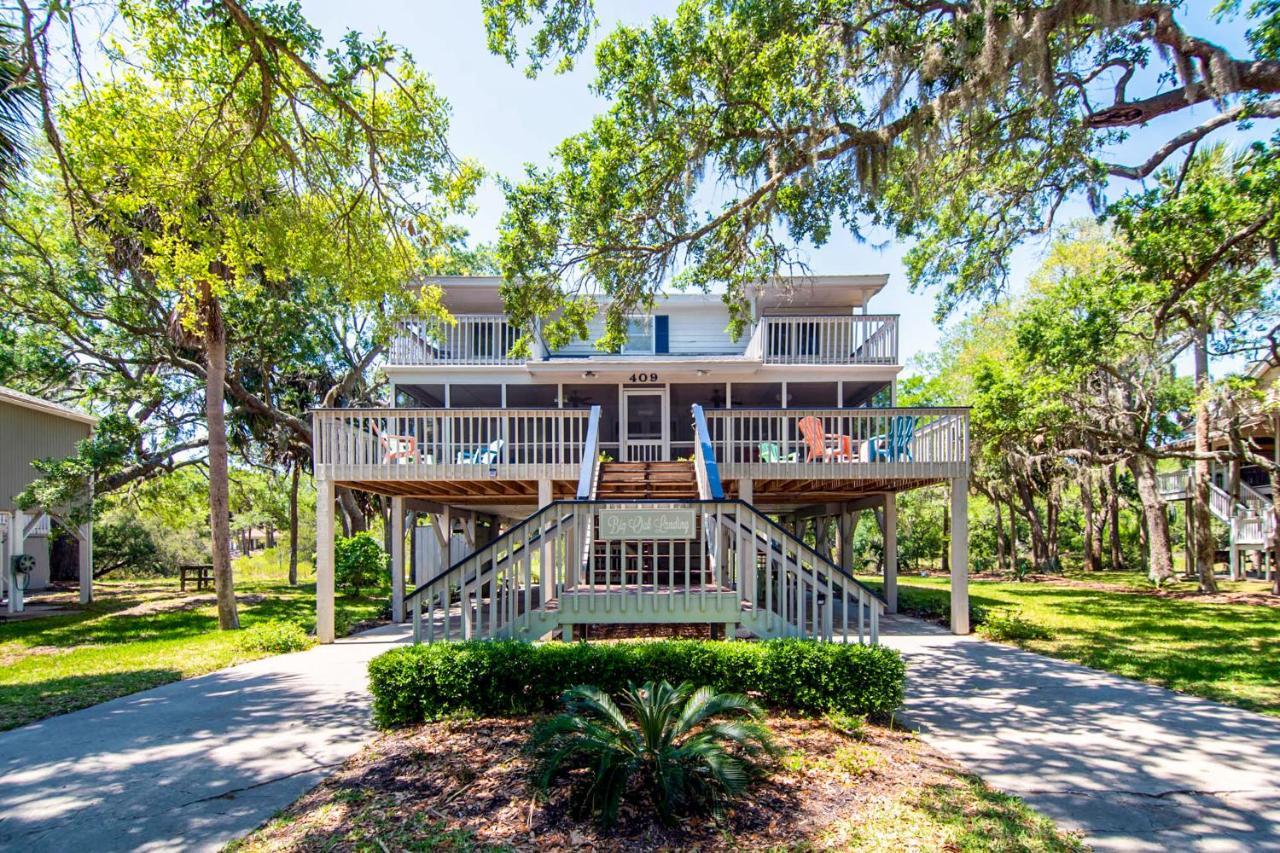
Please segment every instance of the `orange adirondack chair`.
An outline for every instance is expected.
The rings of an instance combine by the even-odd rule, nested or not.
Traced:
[[[826,437],[821,421],[817,418],[810,415],[797,421],[797,427],[804,438],[808,447],[807,463],[817,460],[825,461],[830,459],[832,453],[826,446]]]
[[[378,437],[384,454],[382,461],[384,465],[397,461],[403,464],[413,460],[417,452],[417,441],[416,436],[388,434],[379,429],[376,424],[371,424],[372,430]]]

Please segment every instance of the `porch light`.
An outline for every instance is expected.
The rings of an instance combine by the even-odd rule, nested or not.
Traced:
[[[705,369],[697,369],[696,374],[699,376],[705,376],[710,372]]]
[[[584,378],[592,378],[596,375],[594,371],[587,370],[589,371],[583,371],[582,376]]]

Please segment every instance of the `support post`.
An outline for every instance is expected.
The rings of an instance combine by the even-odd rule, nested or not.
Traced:
[[[78,533],[78,562],[79,584],[79,600],[81,604],[89,604],[93,599],[93,526],[91,520],[79,526]]]
[[[539,553],[540,591],[539,607],[545,606],[555,592],[555,544],[552,536],[545,536]],[[541,509],[549,505],[553,500],[552,481],[548,479],[538,480],[538,508]]]
[[[404,598],[405,594],[405,509],[403,497],[392,497],[390,503],[390,521],[391,549],[390,559],[392,599],[392,622],[401,623],[405,620]]]
[[[326,477],[316,478],[316,515],[317,537],[316,564],[316,634],[318,642],[327,644],[335,641],[334,517],[335,511],[335,488],[332,480]]]
[[[749,479],[740,479],[738,482],[738,495],[739,499],[747,503],[752,503],[754,499],[753,494],[753,480]]]
[[[884,561],[883,589],[886,605],[886,613],[896,613],[898,609],[898,593],[897,584],[898,566],[896,493],[887,493],[884,497],[882,529]]]
[[[951,629],[954,634],[966,634],[970,633],[968,579],[969,547],[968,538],[968,478],[954,478],[951,482],[951,541],[950,545]]]

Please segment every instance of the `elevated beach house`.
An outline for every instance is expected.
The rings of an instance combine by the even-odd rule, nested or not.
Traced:
[[[402,322],[384,367],[394,386],[389,408],[320,410],[314,413],[318,527],[318,635],[333,640],[333,489],[342,485],[390,496],[394,619],[413,618],[418,639],[582,637],[681,624],[718,636],[799,636],[875,643],[881,614],[896,609],[896,495],[904,490],[948,482],[952,507],[952,630],[968,632],[967,539],[968,415],[965,409],[896,407],[901,318],[871,312],[870,303],[887,283],[884,275],[799,278],[758,290],[751,329],[739,340],[730,339],[726,307],[716,295],[672,294],[659,299],[650,314],[629,318],[629,337],[619,353],[598,352],[588,340],[551,352],[538,340],[531,358],[513,358],[509,351],[518,333],[503,316],[498,277],[437,278],[456,323]],[[884,532],[883,588],[875,593],[854,579],[850,542],[858,512],[874,511]]]

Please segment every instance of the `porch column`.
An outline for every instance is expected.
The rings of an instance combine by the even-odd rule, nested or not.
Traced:
[[[738,496],[740,500],[749,503],[753,503],[753,480],[749,479],[738,479]]]
[[[555,574],[555,537],[545,536],[539,554],[540,582],[540,597],[539,606],[543,606],[552,596],[554,590]],[[552,481],[548,479],[538,480],[538,509],[548,506],[553,500]]]
[[[405,616],[404,598],[405,594],[404,582],[405,574],[405,510],[403,497],[392,497],[390,503],[391,517],[390,521],[391,541],[390,561],[392,596],[392,621],[398,623],[404,622]]]
[[[968,569],[969,556],[968,539],[968,478],[956,478],[951,481],[951,540],[950,545],[951,629],[954,634],[966,634],[970,633],[969,614]]]
[[[93,599],[92,589],[93,581],[93,533],[92,520],[78,526],[77,536],[78,546],[79,598],[80,604],[89,604]]]
[[[4,576],[7,589],[7,612],[12,613],[22,612],[17,600],[17,592],[9,582],[11,577],[9,564],[14,555],[25,554],[25,548],[26,530],[33,517],[22,510],[14,509],[12,516],[12,529],[9,536],[10,542],[9,553],[4,564],[0,569]]]
[[[898,609],[897,575],[898,570],[897,527],[896,493],[887,493],[884,497],[882,528],[884,564],[884,578],[883,589],[887,613],[896,613]]]
[[[854,530],[856,526],[857,515],[842,505],[838,520],[839,527],[838,535],[839,567],[852,574],[852,547]]]
[[[316,516],[317,538],[316,563],[316,636],[319,643],[333,643],[335,638],[335,610],[334,541],[335,488],[332,480],[326,477],[317,477],[315,481],[316,491]]]

